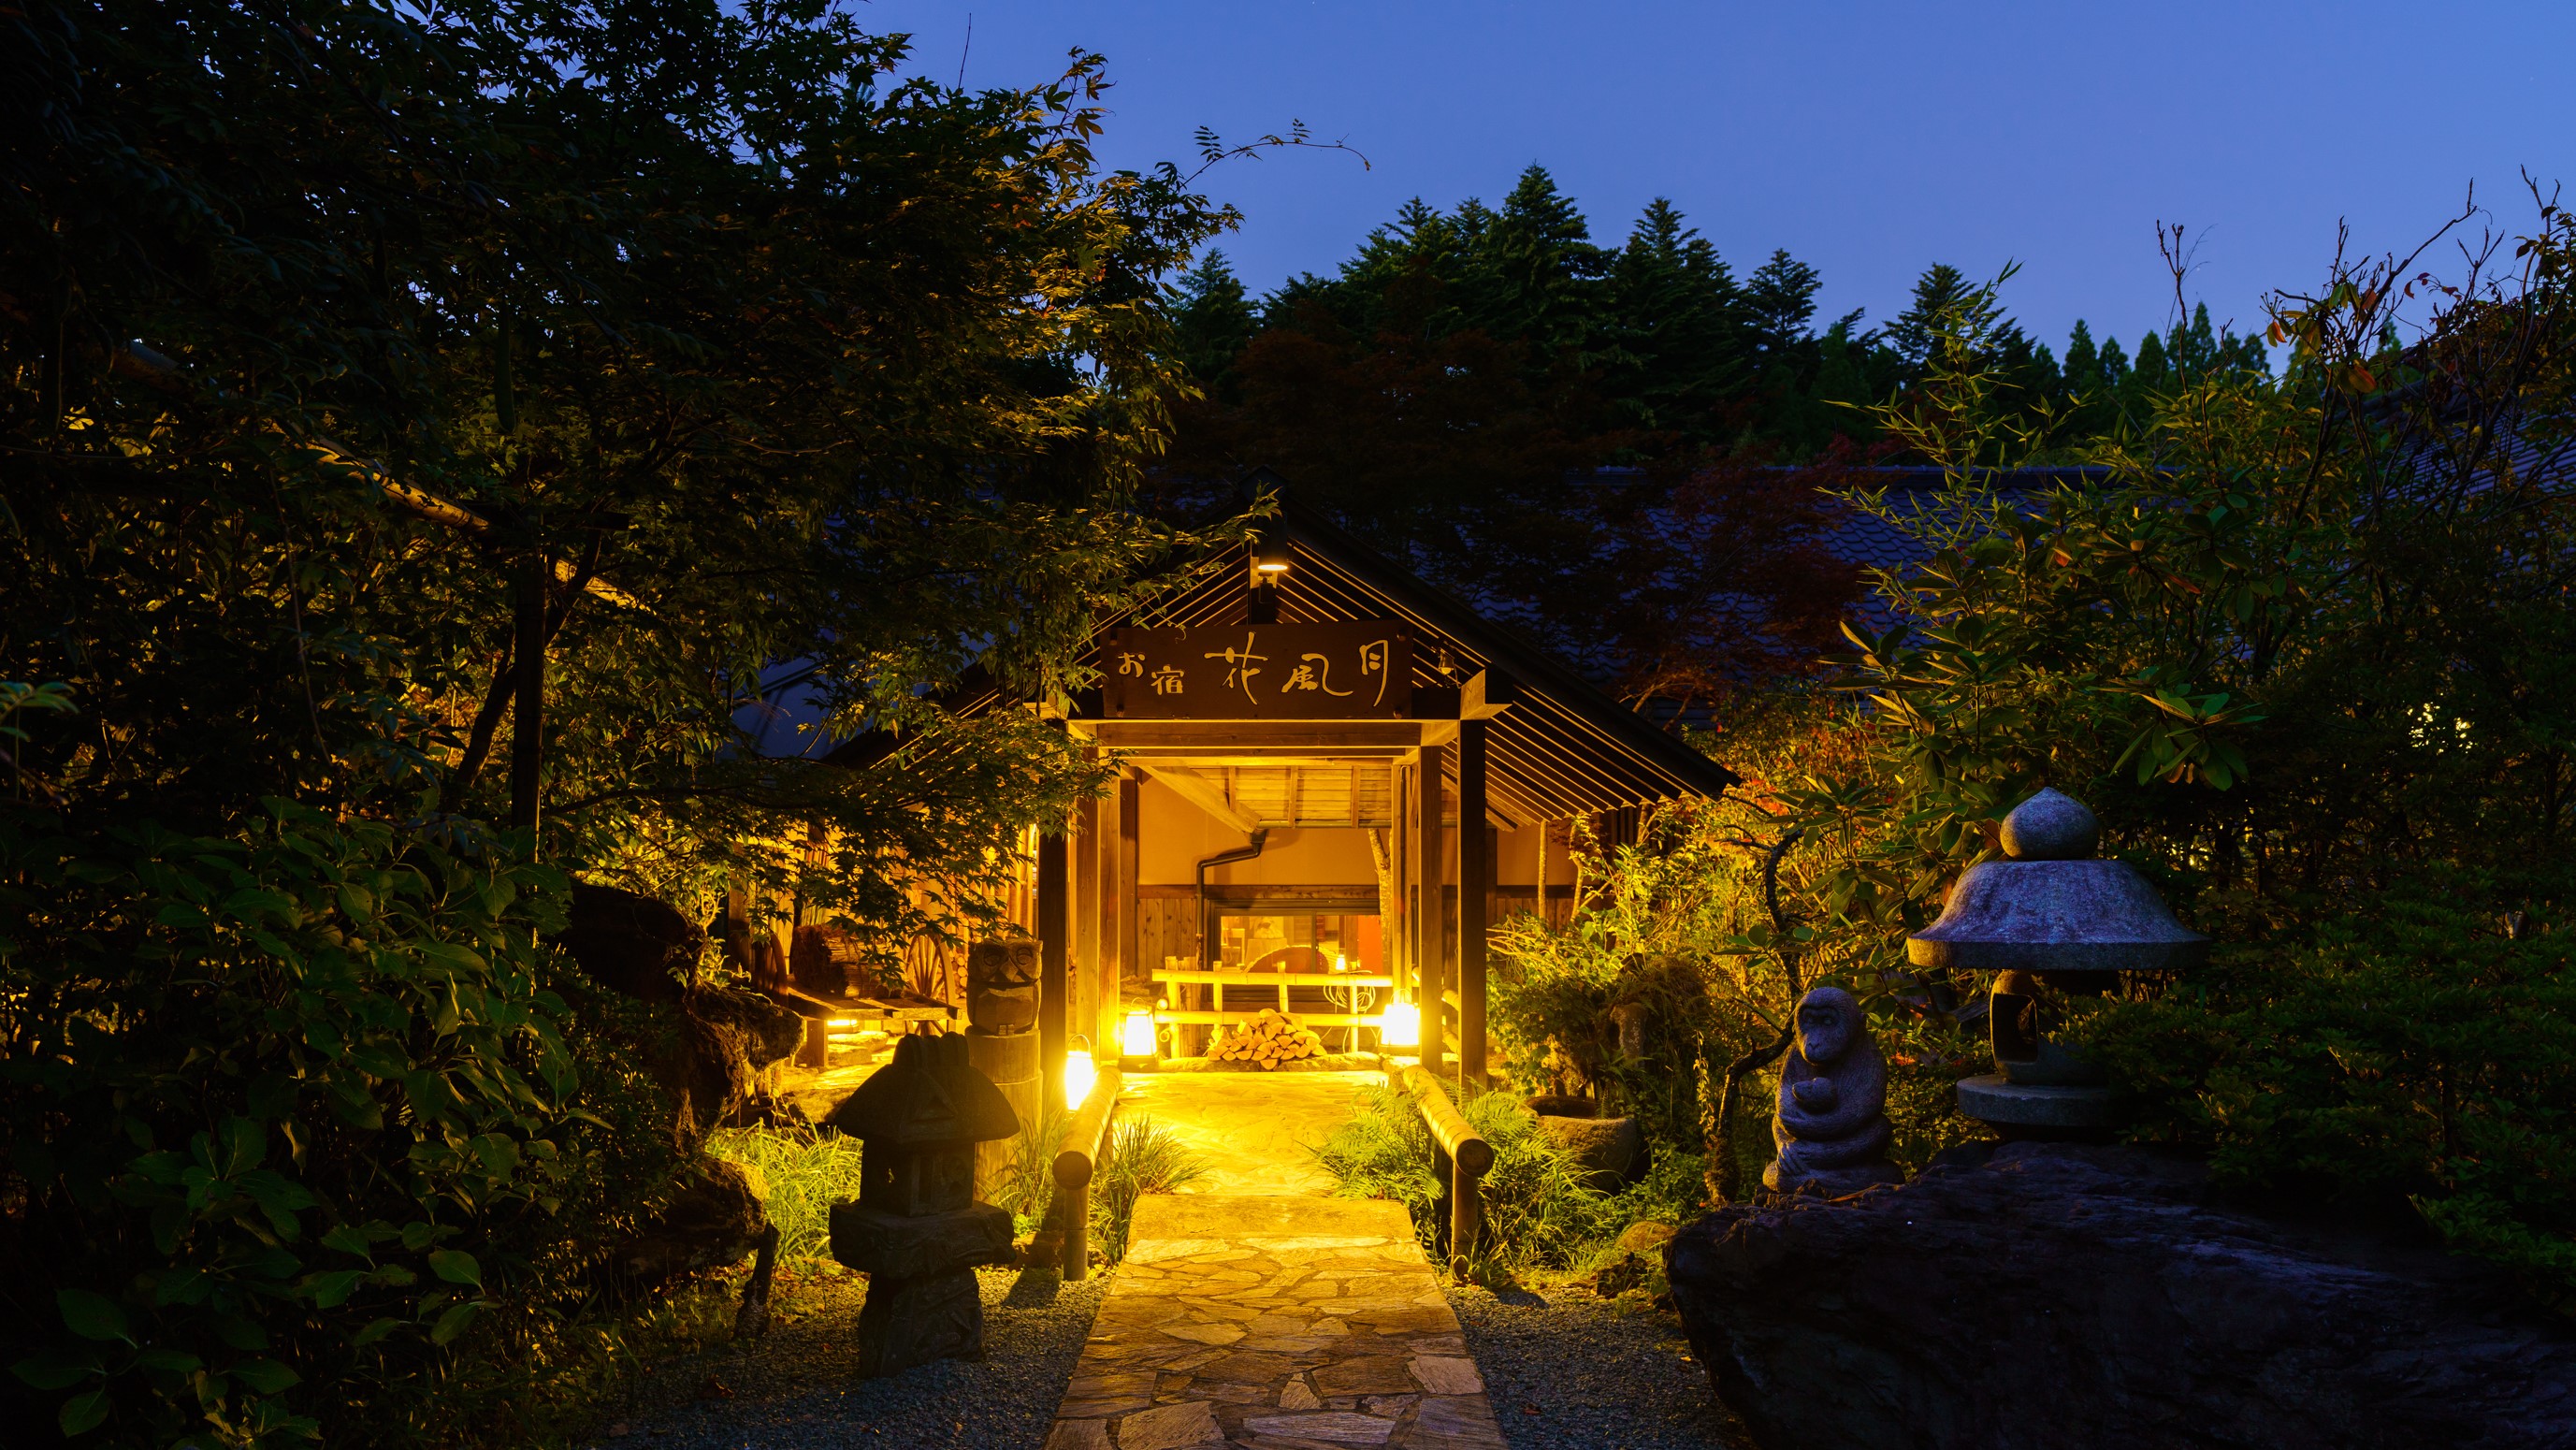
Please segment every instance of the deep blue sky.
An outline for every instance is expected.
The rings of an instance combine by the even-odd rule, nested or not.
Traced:
[[[1878,322],[1902,308],[1913,278],[1933,260],[1985,276],[2013,257],[2024,265],[2004,299],[2037,337],[2058,347],[2079,315],[2128,342],[2169,319],[2173,289],[2155,250],[2154,223],[2184,221],[2198,245],[2190,294],[2244,331],[2261,325],[2260,293],[2317,278],[2344,218],[2361,248],[2407,247],[2456,209],[2472,179],[2498,230],[2528,229],[2518,170],[2576,183],[2576,0],[2398,5],[2381,3],[1933,4],[1719,3],[1241,3],[1129,0],[1113,5],[875,0],[857,11],[869,29],[913,32],[919,69],[954,81],[972,13],[967,85],[1027,84],[1053,76],[1075,44],[1106,54],[1116,86],[1103,157],[1115,166],[1190,159],[1197,125],[1242,140],[1302,117],[1321,138],[1345,138],[1373,161],[1293,152],[1216,168],[1200,186],[1245,212],[1244,230],[1220,243],[1256,291],[1301,270],[1330,270],[1410,195],[1446,208],[1471,195],[1497,201],[1528,162],[1545,163],[1591,219],[1596,239],[1616,239],[1652,196],[1670,196],[1743,275],[1781,246],[1821,269],[1825,318],[1859,306]]]

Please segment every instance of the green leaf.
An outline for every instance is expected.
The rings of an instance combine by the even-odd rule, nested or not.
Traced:
[[[146,1349],[136,1356],[135,1363],[140,1367],[183,1377],[192,1375],[202,1367],[202,1361],[195,1354],[173,1349]]]
[[[317,1308],[335,1308],[346,1302],[356,1287],[369,1276],[367,1270],[341,1270],[307,1275],[301,1287]]]
[[[96,1364],[75,1361],[53,1353],[19,1361],[11,1367],[12,1373],[24,1382],[38,1389],[55,1390],[70,1388],[97,1372]]]
[[[359,1330],[352,1338],[352,1346],[363,1348],[386,1338],[403,1327],[402,1322],[392,1318],[378,1318]]]
[[[58,1290],[56,1297],[59,1310],[67,1327],[83,1338],[98,1341],[118,1341],[133,1344],[124,1310],[113,1301],[92,1291],[73,1289]]]
[[[108,1390],[101,1388],[66,1401],[59,1412],[58,1423],[62,1432],[67,1438],[82,1435],[102,1424],[108,1416],[110,1405]]]
[[[432,1329],[430,1337],[432,1343],[441,1346],[449,1344],[466,1330],[482,1308],[480,1301],[466,1301],[452,1306],[442,1314]]]
[[[240,1362],[230,1367],[229,1372],[265,1395],[279,1393],[301,1381],[301,1376],[286,1365],[271,1359],[261,1358]]]
[[[322,1236],[321,1243],[327,1247],[362,1257],[370,1256],[373,1239],[366,1231],[355,1225],[345,1223],[335,1226]]]
[[[441,1279],[447,1282],[480,1288],[482,1284],[479,1265],[473,1255],[460,1250],[444,1249],[429,1253],[428,1262],[433,1272]]]

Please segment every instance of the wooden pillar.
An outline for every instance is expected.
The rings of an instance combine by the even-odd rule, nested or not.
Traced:
[[[1413,913],[1413,952],[1421,1020],[1421,1060],[1426,1070],[1437,1074],[1445,1037],[1442,997],[1446,987],[1445,944],[1446,911],[1443,892],[1442,787],[1447,746],[1426,745],[1421,749],[1414,801],[1414,858],[1417,883]]]
[[[1042,833],[1038,842],[1035,889],[1035,930],[1041,941],[1038,1030],[1041,1074],[1046,1108],[1062,1106],[1062,1067],[1067,1040],[1071,912],[1067,835]]]
[[[1123,773],[1115,789],[1116,830],[1103,832],[1113,857],[1104,867],[1104,896],[1110,909],[1102,959],[1099,1025],[1095,1037],[1095,1061],[1113,1061],[1118,1055],[1124,978],[1139,968],[1139,829],[1141,780],[1131,773]]]
[[[1476,719],[1461,721],[1457,746],[1459,814],[1458,856],[1459,986],[1461,1009],[1459,1055],[1463,1082],[1481,1089],[1486,1068],[1487,925],[1490,915],[1494,838],[1486,822],[1486,721]]]
[[[1068,953],[1066,1047],[1071,1048],[1075,1035],[1089,1036],[1090,1024],[1096,1020],[1100,926],[1102,801],[1090,798],[1077,806],[1074,833],[1068,849],[1072,873],[1070,948]]]

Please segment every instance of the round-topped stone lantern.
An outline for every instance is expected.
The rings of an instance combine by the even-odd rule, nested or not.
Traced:
[[[1961,873],[1937,922],[1908,938],[1908,958],[1918,966],[1994,973],[1988,1016],[1997,1072],[1958,1083],[1960,1110],[2011,1137],[2085,1138],[2105,1135],[2115,1124],[2111,1092],[2100,1069],[2051,1039],[2065,997],[2107,993],[2125,973],[2172,973],[2203,964],[2211,940],[2180,925],[2156,889],[2125,862],[2095,858],[2099,824],[2089,808],[2053,789],[2042,789],[2006,815],[2000,835],[2006,859],[1981,862]]]

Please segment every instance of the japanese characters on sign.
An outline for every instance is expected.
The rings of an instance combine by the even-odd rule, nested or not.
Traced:
[[[1393,622],[1334,622],[1119,629],[1105,636],[1102,655],[1104,713],[1110,718],[1231,719],[1404,718],[1411,708],[1411,639]]]

